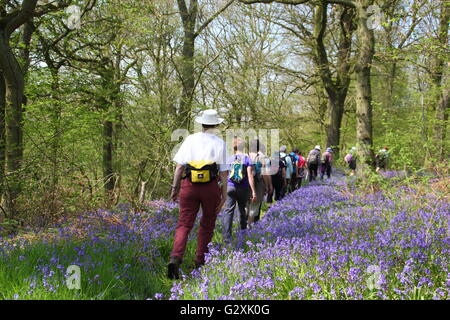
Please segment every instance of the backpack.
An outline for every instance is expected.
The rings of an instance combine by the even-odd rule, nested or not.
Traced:
[[[261,161],[260,156],[259,152],[253,160],[252,158],[252,163],[253,161],[255,165],[254,170],[254,175],[259,178],[261,175],[263,164]]]
[[[278,156],[271,159],[271,165],[275,165],[273,164],[277,163],[277,159],[278,161],[278,170],[274,175],[274,176],[279,177],[283,176],[282,175],[282,169],[286,167],[287,167],[286,159],[285,158],[287,157],[282,157]]]
[[[308,156],[307,161],[308,164],[312,164],[314,165],[319,163],[320,153],[321,152],[315,149],[311,151]]]
[[[288,154],[284,154],[286,155],[282,157],[280,155],[280,159],[283,163],[284,167],[286,167],[287,169],[288,165],[287,159],[289,156]]]
[[[244,165],[243,161],[243,157],[239,157],[236,154],[235,159],[231,165],[231,169],[229,174],[229,178],[232,182],[236,183],[240,183],[245,179],[246,175],[245,165]]]
[[[288,156],[290,157],[292,165],[292,172],[293,170],[292,174],[296,176],[297,172],[297,155],[293,153],[290,153]]]
[[[218,175],[218,168],[215,162],[209,161],[191,161],[187,163],[185,171],[185,177],[189,179],[192,183],[207,183],[213,181]]]
[[[325,151],[322,155],[321,160],[321,164],[325,164],[325,165],[329,163],[329,158],[327,153]]]
[[[294,169],[295,169],[297,161],[296,156],[295,154],[291,153],[288,155],[291,159],[291,162]]]
[[[298,169],[300,169],[304,167],[306,161],[305,161],[304,157],[299,155],[298,157],[299,157],[297,164]]]
[[[388,152],[383,149],[381,150],[377,153],[375,157],[378,159],[384,160],[388,158]]]

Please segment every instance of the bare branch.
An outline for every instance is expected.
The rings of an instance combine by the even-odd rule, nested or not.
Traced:
[[[276,3],[294,5],[304,4],[308,2],[310,2],[310,0],[238,0],[242,3],[246,4],[267,3],[265,4],[272,3]],[[327,0],[323,2],[325,2],[333,4],[338,4],[350,7],[355,8],[358,6],[355,2],[347,0]]]
[[[219,10],[214,14],[206,21],[201,25],[197,31],[196,31],[194,36],[197,37],[207,26],[223,12],[230,6],[234,3],[234,0],[230,0],[223,8]]]
[[[276,2],[277,3],[293,5],[303,4],[308,2],[311,0],[238,0],[242,3],[247,4],[266,3],[265,4]]]

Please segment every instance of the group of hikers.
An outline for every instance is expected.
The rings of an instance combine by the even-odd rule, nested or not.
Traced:
[[[319,145],[309,152],[305,159],[297,147],[288,153],[286,146],[282,146],[270,156],[266,155],[266,146],[257,139],[250,141],[247,155],[245,141],[235,136],[233,142],[233,155],[228,156],[225,142],[212,131],[223,122],[215,110],[203,110],[203,114],[194,120],[202,125],[203,130],[187,137],[180,147],[173,160],[177,163],[171,191],[171,199],[179,202],[179,217],[176,229],[173,247],[168,266],[168,278],[179,279],[179,268],[182,262],[186,247],[188,236],[194,224],[201,205],[202,213],[199,227],[195,263],[196,269],[205,263],[205,255],[213,235],[218,214],[223,206],[223,239],[225,244],[231,244],[234,214],[237,207],[239,214],[241,230],[251,228],[260,218],[261,207],[263,202],[271,203],[282,199],[285,195],[301,187],[303,180],[313,181],[319,177],[323,180],[325,175],[330,179],[333,160],[333,149],[327,147],[323,154]],[[352,171],[357,167],[354,147],[345,159]]]
[[[259,220],[262,204],[264,200],[269,203],[280,200],[288,193],[301,187],[303,179],[308,176],[309,181],[315,180],[318,175],[318,170],[320,166],[320,178],[323,179],[325,174],[331,178],[332,151],[330,147],[321,155],[320,146],[316,146],[308,155],[306,160],[301,154],[298,148],[294,148],[289,154],[286,146],[283,146],[270,157],[266,155],[266,146],[257,139],[250,141],[248,154],[244,153],[246,145],[242,139],[235,137],[233,144],[234,154],[228,158],[226,163],[230,165],[227,183],[227,198],[224,211],[224,243],[231,243],[232,233],[232,224],[237,203],[239,213],[241,229],[251,228],[253,224]]]
[[[383,148],[378,151],[375,155],[375,160],[376,170],[377,174],[381,170],[385,170],[387,169],[389,154],[389,149],[386,145]],[[345,157],[344,160],[347,164],[351,172],[350,171],[350,176],[354,176],[356,172],[357,156],[356,152],[357,148],[356,147],[352,147]]]

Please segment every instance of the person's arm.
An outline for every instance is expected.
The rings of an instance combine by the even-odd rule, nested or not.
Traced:
[[[262,171],[262,175],[265,187],[265,193],[267,194],[271,194],[273,190],[272,180],[271,175],[271,162],[270,162],[267,157],[264,162],[264,165]]]
[[[180,189],[182,175],[184,171],[185,167],[183,165],[177,164],[176,168],[175,169],[173,182],[171,188],[171,198],[173,201],[177,201]]]
[[[254,177],[253,173],[254,171],[254,167],[252,166],[248,166],[247,169],[247,173],[251,190],[252,194],[251,199],[251,201],[254,201],[256,198],[256,191]]]
[[[228,177],[229,171],[223,171],[219,173],[221,189],[222,193],[221,194],[221,198],[216,208],[216,213],[219,213],[221,210],[226,200],[227,196],[227,189]]]

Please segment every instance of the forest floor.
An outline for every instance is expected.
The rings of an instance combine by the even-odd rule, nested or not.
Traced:
[[[403,176],[390,171],[371,182],[370,187],[341,174],[329,180],[315,182],[301,188],[270,207],[253,229],[235,232],[233,246],[224,246],[221,235],[222,225],[220,215],[205,266],[198,270],[193,267],[197,224],[191,234],[182,268],[182,280],[172,281],[166,278],[168,257],[171,250],[178,210],[176,204],[161,200],[146,203],[145,210],[136,212],[128,205],[120,205],[113,210],[100,210],[84,213],[43,232],[29,232],[0,239],[0,299],[450,299],[450,223],[449,178],[434,179]],[[80,289],[69,289],[66,279],[73,279],[67,268],[72,265],[80,266]]]

